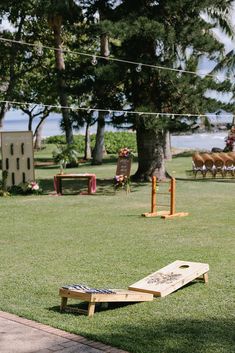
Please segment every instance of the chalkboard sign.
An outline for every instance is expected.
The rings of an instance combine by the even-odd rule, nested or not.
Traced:
[[[129,177],[130,177],[131,165],[131,158],[121,157],[119,157],[117,163],[116,175],[123,175]]]

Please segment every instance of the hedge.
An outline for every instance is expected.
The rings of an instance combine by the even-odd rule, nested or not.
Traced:
[[[136,139],[136,134],[131,132],[105,132],[105,137],[104,137],[106,153],[111,154],[117,154],[120,149],[124,147],[127,147],[132,150],[133,154],[137,152]],[[85,146],[85,139],[84,135],[74,135],[74,143],[79,153],[83,153]],[[66,143],[65,136],[57,135],[56,136],[52,136],[45,139],[43,143],[50,144],[56,144],[58,145]],[[95,140],[96,134],[91,134],[91,148],[93,149],[95,145]]]

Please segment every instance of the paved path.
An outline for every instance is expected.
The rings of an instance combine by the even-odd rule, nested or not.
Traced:
[[[105,345],[101,343],[89,340],[81,336],[73,334],[45,325],[7,313],[0,311],[0,353],[53,353],[51,352],[67,353],[129,353],[122,350]]]

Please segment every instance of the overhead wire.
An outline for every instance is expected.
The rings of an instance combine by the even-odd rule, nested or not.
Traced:
[[[213,114],[211,113],[206,114],[188,113],[184,113],[162,112],[154,112],[138,111],[126,110],[110,109],[106,109],[91,107],[82,107],[66,106],[56,105],[44,104],[32,102],[23,102],[4,100],[0,100],[0,103],[4,103],[14,105],[32,105],[44,107],[50,109],[56,109],[60,110],[65,109],[73,111],[86,111],[87,113],[98,112],[103,112],[109,114],[124,114],[128,115],[129,114],[143,116],[157,116],[155,117],[163,116],[171,118],[178,117],[189,117],[187,118],[198,117],[232,117],[232,113]]]
[[[115,58],[108,56],[97,55],[92,53],[87,53],[66,49],[58,48],[50,46],[45,45],[40,43],[32,43],[0,37],[0,41],[13,43],[27,46],[32,47],[37,49],[40,44],[40,50],[43,48],[55,51],[61,51],[65,53],[75,54],[82,56],[91,57],[93,61],[97,64],[97,59],[103,59],[111,61],[129,64],[136,66],[136,71],[139,72],[141,71],[142,67],[147,67],[162,70],[174,71],[179,73],[190,74],[197,76],[204,75],[208,77],[219,78],[217,76],[210,74],[203,73],[180,69],[172,68],[156,65],[149,64]],[[189,113],[157,112],[149,112],[125,110],[107,109],[98,108],[82,107],[78,107],[55,105],[49,105],[37,103],[20,102],[12,101],[0,100],[0,103],[3,103],[17,105],[27,105],[31,104],[40,106],[45,107],[50,107],[56,109],[69,109],[74,111],[79,110],[83,111],[92,112],[96,111],[99,112],[115,113],[132,114],[153,116],[162,116],[175,117],[179,116],[186,117],[213,117],[230,116],[233,114],[210,114],[212,113],[205,114]]]
[[[145,67],[161,70],[165,70],[180,73],[186,74],[190,74],[196,76],[201,76],[211,77],[215,79],[218,79],[219,75],[214,75],[204,72],[196,71],[198,72],[188,70],[173,68],[168,67],[159,65],[156,65],[139,62],[128,60],[116,58],[109,56],[105,56],[99,55],[92,53],[87,53],[74,50],[59,48],[54,47],[45,45],[40,43],[40,49],[44,48],[49,50],[58,51],[71,54],[75,54],[81,56],[90,57],[93,59],[103,59],[107,61],[110,61],[122,63],[133,65],[135,65],[137,69],[140,68]],[[39,45],[39,43],[30,43],[18,40],[8,39],[9,38],[0,37],[0,41],[5,42],[13,43],[37,48]],[[137,73],[141,71],[141,69],[139,71],[137,70]]]

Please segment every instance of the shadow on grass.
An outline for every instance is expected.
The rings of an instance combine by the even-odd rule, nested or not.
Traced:
[[[81,193],[87,192],[88,187],[87,186],[87,181],[82,179],[78,179],[80,180],[63,180],[62,188],[63,190],[63,195],[78,195]],[[91,196],[95,196],[102,195],[112,196],[116,194],[116,192],[114,188],[114,182],[113,178],[109,178],[111,179],[97,179],[97,189],[96,193]],[[38,180],[41,188],[42,188],[44,194],[46,195],[51,193],[54,192],[54,187],[53,178],[49,178],[51,179],[40,179]],[[146,185],[145,183],[131,183],[131,192],[136,192],[138,188],[140,188]]]
[[[46,308],[47,310],[55,312],[59,312],[62,315],[81,315],[81,313],[79,313],[79,310],[87,310],[88,308],[88,303],[86,302],[79,302],[81,303],[67,305],[66,310],[62,312],[60,312],[60,307],[61,306],[56,306],[48,308]],[[96,303],[95,308],[95,314],[101,312],[107,311],[114,310],[137,304],[139,304],[139,302],[112,302],[108,303]]]
[[[168,319],[161,318],[160,321],[157,316],[151,320],[143,320],[141,325],[135,324],[134,320],[130,325],[120,323],[117,321],[115,326],[113,325],[109,333],[102,335],[96,335],[95,339],[104,341],[117,347],[120,347],[122,342],[122,349],[126,349],[131,352],[140,353],[207,353],[217,352],[215,353],[230,353],[234,352],[234,339],[235,325],[233,320],[225,319],[211,319],[199,320],[187,318],[181,319]]]

